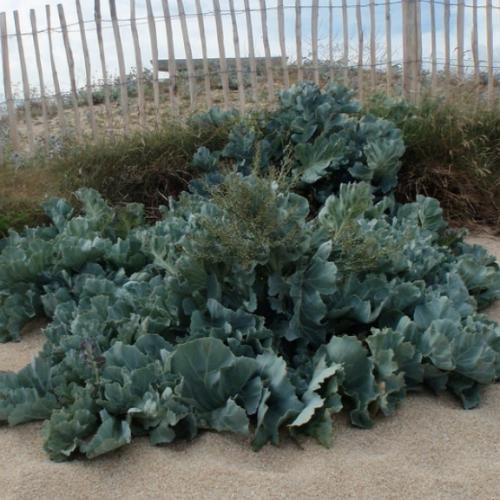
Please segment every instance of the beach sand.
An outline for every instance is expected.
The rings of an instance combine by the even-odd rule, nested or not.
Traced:
[[[110,455],[93,460],[80,460],[59,464],[50,462],[42,448],[41,422],[12,428],[0,427],[0,499],[166,498],[170,499],[317,498],[382,498],[407,499],[411,498],[500,499],[500,384],[484,388],[480,407],[466,412],[451,395],[435,396],[426,392],[409,395],[392,418],[377,418],[375,428],[361,431],[348,425],[344,413],[336,417],[335,440],[332,449],[325,449],[311,440],[305,440],[299,445],[286,438],[279,447],[267,446],[257,454],[251,451],[247,440],[236,436],[205,432],[192,443],[179,443],[165,447],[152,447],[145,438],[134,439],[132,444]],[[23,336],[22,343],[0,345],[0,370],[18,369],[25,365],[42,345],[43,340],[36,327]],[[500,240],[487,236],[470,238],[484,245],[500,259]],[[500,321],[500,302],[488,311],[491,317]]]

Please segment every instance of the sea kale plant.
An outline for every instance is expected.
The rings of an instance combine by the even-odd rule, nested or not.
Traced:
[[[153,225],[144,223],[142,206],[134,203],[112,209],[95,190],[79,189],[77,209],[62,199],[52,199],[44,205],[53,225],[14,232],[0,242],[0,340],[19,340],[22,327],[33,317],[46,316],[45,345],[31,363],[17,373],[0,373],[0,420],[12,425],[43,419],[44,447],[53,460],[64,460],[80,453],[92,458],[130,443],[133,436],[148,436],[153,445],[166,444],[181,438],[193,439],[203,428],[250,435],[254,449],[279,441],[281,432],[310,435],[328,447],[332,440],[333,419],[344,409],[355,427],[371,427],[377,414],[392,415],[407,393],[426,386],[437,393],[449,389],[467,409],[478,406],[481,388],[500,379],[500,327],[479,312],[500,296],[500,272],[495,260],[480,247],[464,243],[464,233],[448,228],[437,200],[420,196],[412,203],[398,205],[391,196],[404,147],[397,130],[388,122],[358,115],[358,107],[341,88],[330,87],[322,91],[306,83],[283,93],[280,106],[265,124],[236,123],[224,152],[199,151],[194,160],[202,172],[190,189],[163,209],[163,217]]]

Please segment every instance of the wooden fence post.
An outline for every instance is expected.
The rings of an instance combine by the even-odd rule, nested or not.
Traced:
[[[49,53],[54,87],[56,102],[58,117],[59,122],[62,134],[65,135],[66,133],[66,118],[64,112],[64,107],[60,89],[59,80],[53,52],[53,50],[50,5],[46,5],[47,33],[48,37],[49,49]]]
[[[156,125],[159,127],[161,123],[160,110],[160,98],[159,79],[158,46],[156,26],[153,12],[151,4],[151,0],[146,0],[146,4],[148,24],[150,39],[150,44],[152,56],[152,69],[153,101]]]
[[[433,96],[436,94],[437,82],[437,76],[438,78],[437,69],[437,56],[436,52],[437,48],[436,39],[435,8],[434,0],[430,0],[430,12],[431,34],[431,56],[432,60],[431,79],[431,93]]]
[[[457,78],[462,81],[464,74],[464,0],[457,0]]]
[[[195,86],[195,78],[194,69],[191,46],[188,30],[185,11],[184,9],[183,0],[177,0],[178,10],[179,15],[180,19],[182,36],[185,50],[186,61],[187,65],[188,77],[188,84],[190,100],[190,109],[194,109],[196,93]]]
[[[39,43],[36,16],[34,9],[30,9],[30,18],[32,30],[33,43],[34,45],[36,62],[39,80],[40,92],[42,108],[42,113],[44,129],[44,135],[46,150],[48,153],[49,131],[48,109],[45,85],[44,76]]]
[[[420,69],[421,65],[420,56],[419,23],[420,17],[418,13],[418,9],[417,0],[407,0],[402,3],[403,21],[403,78],[403,88],[405,96],[414,102],[416,101],[420,82]]]
[[[179,112],[176,93],[177,77],[177,71],[174,46],[172,23],[168,0],[163,0],[162,3],[167,37],[168,55],[169,90],[170,96],[170,104],[175,113]]]
[[[8,114],[10,141],[14,151],[18,151],[20,145],[19,140],[17,124],[17,112],[13,98],[10,73],[8,38],[6,18],[6,13],[0,13],[0,30],[2,50],[2,67],[3,71],[4,93],[7,104]]]
[[[364,91],[363,74],[364,70],[363,65],[364,38],[362,23],[361,5],[360,0],[357,0],[356,7],[356,23],[358,35],[358,93],[360,101],[364,101]]]
[[[265,59],[267,79],[268,91],[268,101],[272,102],[274,95],[273,68],[272,69],[271,55],[268,32],[267,17],[267,8],[265,0],[260,0],[261,17],[262,29],[262,37],[264,46],[265,54]]]
[[[285,31],[285,24],[284,7],[283,0],[278,0],[278,27],[280,43],[281,54],[282,58],[283,80],[285,88],[289,88],[289,82],[288,65],[286,52]]]
[[[342,5],[343,41],[343,62],[344,68],[343,73],[344,85],[348,86],[349,82],[349,34],[348,15],[347,4],[346,0],[342,0]]]
[[[320,84],[319,57],[318,59],[318,7],[319,9],[318,0],[312,0],[311,19],[311,27],[312,49],[312,62],[314,78],[314,82],[318,85]]]
[[[91,70],[91,66],[85,30],[83,15],[81,7],[80,0],[76,0],[76,7],[79,26],[80,34],[85,65],[86,79],[86,86],[88,114],[93,138],[95,140],[97,136],[97,129],[93,105],[92,81]]]
[[[444,70],[445,76],[447,83],[449,83],[450,75],[450,4],[449,0],[443,0],[444,4],[444,17],[443,21],[444,29],[444,37],[445,57]]]
[[[219,0],[213,0],[214,9],[217,33],[217,37],[219,50],[219,59],[221,80],[223,91],[224,105],[225,109],[229,109],[229,79],[225,49],[223,27]]]
[[[100,0],[95,0],[94,9],[94,16],[96,27],[96,31],[98,43],[103,83],[104,100],[106,113],[108,131],[111,135],[113,127],[113,117],[111,103],[110,91],[108,81],[108,75],[106,63],[103,38],[102,33],[102,21],[100,5]]]
[[[74,115],[76,136],[77,140],[81,140],[82,134],[78,97],[76,82],[75,68],[73,54],[70,43],[66,20],[63,5],[59,3],[57,6],[65,51],[67,59],[70,80],[72,101]]]
[[[205,30],[203,14],[201,6],[200,0],[196,0],[196,7],[198,23],[202,49],[203,65],[203,73],[205,88],[205,95],[207,106],[208,108],[212,107],[211,82],[210,84],[210,70],[208,62],[207,47]]]
[[[390,0],[385,0],[385,19],[386,41],[386,91],[388,95],[392,95],[392,34],[391,11]]]
[[[252,23],[250,7],[249,6],[249,0],[244,0],[245,11],[246,19],[246,24],[248,44],[250,64],[250,74],[251,82],[252,98],[255,103],[257,100],[257,67],[255,57],[255,52]]]
[[[370,71],[371,91],[373,92],[376,86],[376,28],[375,5],[375,0],[370,0],[369,6],[370,28]]]
[[[34,154],[35,144],[34,142],[33,125],[31,103],[30,87],[25,56],[18,11],[16,9],[13,13],[14,17],[15,26],[18,49],[23,87],[24,106],[26,127],[27,131],[29,150],[30,154]]]
[[[301,5],[301,0],[296,0],[295,7],[295,14],[296,18],[295,27],[296,36],[297,68],[297,78],[300,82],[304,78],[303,67],[302,42],[302,38]]]
[[[488,76],[488,102],[491,108],[493,109],[496,100],[495,97],[494,74],[493,63],[493,32],[492,9],[492,0],[486,0],[486,25],[487,47]]]
[[[120,94],[121,98],[120,101],[124,125],[124,130],[125,134],[129,134],[129,116],[128,93],[128,84],[125,65],[124,56],[116,7],[116,0],[109,0],[111,19],[118,61],[120,77]]]
[[[136,20],[136,11],[135,0],[130,0],[131,31],[133,40],[136,65],[138,101],[138,106],[139,120],[141,126],[144,130],[146,126],[145,109],[144,76],[141,51]]]
[[[229,0],[230,11],[232,24],[233,36],[233,43],[235,52],[237,77],[240,109],[244,113],[245,105],[245,90],[243,74],[243,69],[241,59],[238,30],[237,21],[236,15],[234,7],[234,0]]]

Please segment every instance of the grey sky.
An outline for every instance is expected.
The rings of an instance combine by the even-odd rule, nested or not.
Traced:
[[[53,26],[59,27],[57,4],[62,2],[68,24],[76,23],[75,0],[1,0],[1,11],[6,12],[9,32],[14,33],[13,9],[19,11],[22,32],[30,32],[29,10],[35,8],[39,30],[46,28],[45,5],[51,5]],[[101,77],[92,0],[81,0],[84,18],[90,22],[86,26],[87,38],[91,54],[93,80],[98,81]],[[127,68],[136,67],[129,23],[125,21],[130,17],[130,0],[116,0],[119,18],[123,20],[121,30]],[[110,72],[115,75],[119,72],[107,0],[101,0],[106,54]],[[143,61],[147,67],[151,58],[149,34],[145,19],[146,15],[145,0],[136,0],[136,5]],[[399,61],[402,55],[401,36],[401,6],[398,1],[392,7],[392,29],[393,61]],[[78,84],[83,86],[85,78],[83,58],[78,26],[70,26],[70,41],[74,55]],[[285,6],[290,6],[285,10],[287,51],[292,60],[295,55],[295,0],[284,0]],[[53,33],[54,43],[60,80],[64,91],[69,89],[69,78],[61,33]],[[156,19],[160,59],[167,57],[165,25],[163,20],[161,0],[151,0]],[[269,35],[273,55],[277,55],[279,51],[276,6],[278,0],[267,0]],[[328,53],[328,0],[320,0],[319,30],[320,36],[320,50],[326,58]],[[10,65],[17,96],[21,95],[21,77],[16,38],[12,36],[9,40]],[[335,57],[341,58],[342,38],[341,0],[333,0],[334,10],[334,35]],[[383,57],[385,44],[385,20],[383,0],[377,0],[376,23],[378,53]],[[26,35],[23,39],[31,87],[38,87],[32,36]],[[423,58],[430,58],[429,2],[422,0]],[[349,10],[349,33],[352,62],[357,59],[357,34],[355,22],[355,0],[348,0]],[[214,17],[207,13],[205,20],[209,56],[218,57],[218,49]],[[500,8],[500,0],[493,0],[495,8],[493,13],[494,29],[494,54],[495,64],[500,65]],[[444,56],[443,7],[441,2],[436,1],[437,37],[438,46],[437,57],[441,61]],[[188,26],[194,57],[201,57],[201,46],[196,16],[188,16]],[[39,35],[44,66],[46,85],[50,93],[52,83],[49,62],[47,32]],[[486,57],[485,10],[480,8],[478,17],[479,27],[479,48],[480,58],[484,64]],[[254,35],[257,55],[263,55],[260,14],[255,10],[252,14]],[[310,9],[304,6],[302,23],[305,55],[310,51]],[[228,15],[223,16],[226,51],[229,58],[234,54],[231,21]],[[240,13],[237,18],[242,55],[247,55],[248,50],[245,15]],[[467,65],[471,61],[470,41],[472,10],[466,7],[465,32],[465,44]],[[185,57],[179,21],[174,17],[174,45],[176,57]],[[366,51],[368,50],[370,26],[368,8],[364,6],[362,18]],[[454,50],[456,46],[456,9],[451,7],[451,41],[452,57],[456,57]],[[184,0],[186,14],[195,14],[195,0]],[[213,9],[213,0],[201,0],[203,10],[209,14]],[[169,0],[173,17],[177,15],[177,0]],[[243,10],[244,0],[234,0],[236,10]],[[220,0],[222,11],[229,9],[229,0]],[[259,9],[259,0],[249,0],[252,9]],[[303,4],[309,6],[312,0],[303,0]],[[484,6],[486,0],[478,0],[479,6]],[[0,83],[2,77],[0,68]]]

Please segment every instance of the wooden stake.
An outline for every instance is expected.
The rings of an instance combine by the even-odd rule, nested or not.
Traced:
[[[92,85],[92,79],[90,59],[87,42],[83,17],[80,0],[75,0],[81,40],[84,58],[86,75],[86,84],[87,102],[89,122],[92,132],[93,139],[96,139],[97,135],[97,129],[94,111]]]
[[[94,17],[96,25],[96,29],[99,51],[102,75],[103,83],[104,101],[105,105],[107,126],[110,134],[112,134],[113,126],[113,116],[111,106],[110,90],[108,81],[108,77],[103,40],[102,31],[102,19],[100,5],[100,0],[95,0],[94,9]]]
[[[225,49],[223,27],[222,22],[220,5],[219,0],[213,0],[218,43],[219,49],[220,72],[223,91],[224,105],[225,109],[229,109],[229,83],[227,63],[225,53]]]
[[[449,0],[443,0],[444,4],[444,36],[445,56],[444,71],[447,83],[449,83],[450,73],[450,7]]]
[[[187,24],[185,11],[184,9],[183,0],[177,0],[178,10],[179,15],[184,46],[186,56],[186,60],[188,73],[188,83],[190,99],[190,108],[194,109],[195,100],[196,96],[195,81],[195,76],[193,62],[192,53]]]
[[[343,60],[344,68],[343,72],[344,76],[344,85],[349,86],[349,39],[348,16],[347,5],[346,0],[342,0],[342,10],[343,32]]]
[[[278,0],[278,27],[280,43],[281,54],[281,58],[283,73],[283,81],[285,88],[288,88],[290,84],[289,81],[288,66],[286,50],[285,36],[285,32],[284,9],[283,0]]]
[[[233,41],[235,53],[236,63],[236,67],[238,86],[239,99],[240,109],[243,112],[245,108],[245,89],[243,75],[243,71],[240,53],[239,39],[237,21],[234,6],[234,0],[229,0],[230,11],[232,23],[233,37]]]
[[[302,44],[301,11],[301,0],[296,0],[295,6],[296,20],[295,28],[296,34],[296,40],[297,62],[297,77],[300,82],[304,79],[303,66]]]
[[[8,114],[10,140],[12,149],[16,152],[19,151],[20,142],[19,141],[17,121],[17,112],[13,97],[11,82],[9,57],[8,36],[6,18],[6,13],[0,13],[0,31],[2,50],[2,65],[3,73],[4,93],[7,104]]]
[[[318,0],[312,0],[311,21],[311,27],[312,49],[312,61],[314,76],[314,81],[318,86],[320,83],[320,73],[319,69],[318,48]]]
[[[492,10],[492,0],[486,0],[486,25],[487,47],[488,75],[488,102],[491,108],[494,109],[496,100],[495,97],[494,74],[493,61],[493,33]]]
[[[74,115],[76,136],[77,140],[81,140],[82,136],[82,132],[79,109],[77,88],[76,83],[74,60],[72,50],[70,44],[65,16],[62,3],[57,5],[62,34],[67,60],[70,80],[72,100]]]
[[[438,78],[437,69],[437,55],[436,32],[435,11],[435,7],[434,0],[430,0],[430,11],[431,33],[431,56],[432,60],[431,81],[431,93],[434,97],[436,95],[437,87],[437,76]]]
[[[363,31],[362,24],[361,9],[360,0],[357,0],[356,7],[356,20],[358,35],[358,88],[359,98],[362,103],[364,99],[363,76],[363,56],[364,48]]]
[[[159,77],[158,48],[156,25],[155,22],[154,15],[151,4],[151,0],[146,0],[146,4],[150,42],[152,57],[152,74],[153,98],[155,117],[156,125],[159,127],[161,123],[160,112],[160,100]]]
[[[170,103],[172,108],[175,113],[179,112],[176,94],[177,86],[177,69],[176,65],[172,23],[168,1],[169,0],[163,0],[162,3],[167,36],[168,54],[169,85]]]
[[[477,0],[473,0],[472,19],[471,45],[474,67],[474,79],[476,87],[476,91],[479,97],[480,83],[480,66],[479,62],[478,39],[477,12],[478,7]]]
[[[13,13],[15,26],[19,57],[20,61],[23,89],[24,104],[25,118],[29,149],[30,153],[33,154],[35,149],[33,129],[33,124],[31,106],[31,102],[30,87],[27,70],[21,31],[18,12],[16,9]]]
[[[329,29],[329,78],[332,82],[334,78],[333,63],[333,51],[334,53],[333,46],[333,7],[332,0],[329,0],[329,25],[328,23]]]
[[[116,0],[109,0],[111,18],[119,67],[120,79],[120,101],[122,112],[124,127],[124,131],[126,135],[128,134],[130,129],[129,124],[129,114],[128,91],[128,85],[125,65],[123,49],[120,32],[116,8]]]
[[[464,0],[457,0],[457,76],[459,80],[462,80],[464,75]]]
[[[66,118],[64,112],[63,100],[62,99],[60,87],[57,70],[53,53],[52,33],[51,20],[51,15],[50,6],[46,4],[47,32],[48,36],[50,60],[54,87],[58,117],[59,124],[61,129],[61,132],[64,136],[67,132],[66,127]]]
[[[273,70],[271,60],[271,54],[268,34],[267,17],[267,10],[265,0],[260,0],[261,17],[262,29],[262,35],[265,52],[265,59],[267,79],[268,93],[268,101],[271,102],[273,101],[274,93]]]
[[[32,30],[32,34],[38,75],[40,91],[42,110],[42,114],[44,130],[44,138],[47,152],[48,144],[50,133],[48,115],[48,107],[45,86],[43,68],[41,58],[37,27],[36,14],[34,9],[30,9],[30,18]]]
[[[370,72],[372,92],[376,86],[376,30],[375,7],[375,0],[370,0],[369,6],[370,24]]]
[[[393,78],[392,71],[392,34],[391,11],[390,0],[386,0],[385,5],[385,19],[386,41],[386,89],[387,95],[392,95],[392,82]]]
[[[133,40],[136,65],[137,79],[138,103],[139,120],[142,128],[146,129],[145,105],[144,82],[144,75],[141,51],[137,27],[136,16],[136,11],[135,0],[130,0],[131,31]]]
[[[252,93],[252,98],[254,102],[257,102],[257,67],[255,57],[255,51],[253,35],[253,31],[251,13],[249,5],[249,0],[244,0],[246,20],[247,35],[249,52],[250,66],[251,89]]]
[[[207,47],[205,30],[203,13],[201,7],[200,0],[196,0],[196,6],[198,23],[202,47],[203,67],[205,90],[205,96],[208,109],[212,106],[212,100],[210,78],[210,70],[208,62]]]

